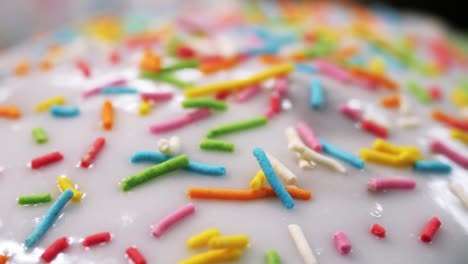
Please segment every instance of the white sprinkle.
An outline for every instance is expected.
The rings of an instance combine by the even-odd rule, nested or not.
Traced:
[[[468,208],[468,197],[464,189],[461,185],[461,184],[454,182],[453,182],[449,184],[449,187],[453,194],[458,198],[465,208]]]
[[[318,262],[312,251],[309,244],[306,239],[301,228],[298,225],[294,224],[289,224],[288,227],[291,236],[299,252],[303,259],[305,264],[317,264]]]
[[[337,171],[341,173],[345,173],[346,172],[346,168],[339,162],[334,159],[325,156],[320,154],[304,145],[304,144],[295,142],[297,143],[290,144],[288,147],[291,150],[295,151],[301,154],[301,156],[308,160],[312,160],[317,163],[322,164]]]
[[[414,116],[409,116],[405,117],[401,117],[397,119],[397,126],[403,128],[407,129],[411,128],[415,128],[420,126],[420,120],[418,117]]]
[[[314,168],[314,166],[308,161],[303,159],[299,159],[298,162],[298,167],[299,165],[300,169],[305,170],[310,170]]]
[[[170,154],[170,149],[169,140],[168,140],[165,138],[161,138],[158,142],[158,148],[161,153],[168,155]]]
[[[294,184],[297,180],[297,176],[292,172],[282,163],[275,157],[268,153],[266,153],[267,156],[274,170],[283,181],[288,184]]]
[[[176,136],[172,136],[169,140],[169,147],[171,155],[176,155],[180,154],[181,149],[181,145],[180,138]]]
[[[411,106],[407,98],[403,96],[402,95],[400,102],[399,112],[404,115],[407,115],[411,113]]]

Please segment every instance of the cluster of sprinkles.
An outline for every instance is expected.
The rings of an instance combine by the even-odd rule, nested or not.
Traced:
[[[290,152],[302,173],[295,173],[272,149],[250,146],[250,158],[258,163],[247,186],[236,188],[189,187],[185,194],[189,200],[251,201],[275,198],[288,210],[301,210],[312,197],[312,192],[295,185],[303,175],[321,166],[343,175],[349,170],[365,170],[368,163],[402,169],[409,168],[418,174],[433,174],[446,175],[457,169],[468,169],[468,156],[458,150],[468,143],[468,81],[462,79],[450,93],[438,83],[427,84],[414,78],[402,84],[386,70],[408,70],[427,77],[440,76],[467,68],[468,58],[460,44],[444,35],[423,40],[419,35],[402,35],[398,42],[378,32],[380,26],[390,24],[384,18],[358,6],[279,1],[275,5],[256,2],[242,13],[233,10],[230,17],[208,17],[204,24],[192,18],[178,17],[178,26],[116,37],[113,32],[119,25],[103,30],[98,30],[99,18],[90,24],[91,32],[89,37],[114,42],[115,48],[106,53],[105,59],[116,68],[131,53],[138,52],[138,76],[112,79],[82,91],[80,100],[86,101],[104,97],[100,111],[82,110],[74,99],[58,95],[37,100],[35,106],[12,104],[0,98],[0,122],[12,122],[30,115],[30,107],[36,115],[45,115],[65,121],[80,118],[81,113],[94,114],[101,134],[124,128],[120,123],[120,111],[115,98],[126,96],[138,98],[138,116],[150,118],[160,105],[176,103],[182,112],[178,116],[158,118],[143,131],[159,138],[154,150],[135,150],[130,159],[130,164],[148,164],[146,168],[130,176],[122,175],[119,185],[122,192],[136,191],[143,185],[158,185],[158,178],[178,172],[221,179],[230,172],[226,166],[198,161],[196,154],[188,156],[177,133],[195,126],[203,126],[203,121],[220,116],[231,110],[230,103],[247,104],[267,93],[264,110],[253,109],[250,117],[208,128],[198,143],[199,150],[232,155],[242,150],[238,140],[228,139],[235,134],[247,137],[250,130],[264,130],[280,115],[289,110],[292,83],[299,76],[308,78],[308,82],[302,85],[309,95],[294,103],[307,105],[311,116],[333,111],[343,115],[374,140],[372,146],[358,150],[338,146],[329,134],[318,133],[320,125],[303,120],[284,128],[284,152]],[[39,190],[33,194],[25,194],[17,197],[17,203],[23,207],[52,203],[40,222],[25,239],[24,248],[36,248],[63,211],[93,194],[80,189],[67,175],[60,175],[56,183],[61,194],[56,198],[49,192]],[[222,235],[218,229],[212,228],[190,237],[186,244],[190,250],[208,249],[179,262],[183,264],[200,264],[239,260],[251,245],[247,234]],[[74,55],[72,59],[62,58],[54,42],[37,66],[45,74],[54,70],[55,65],[68,63],[83,80],[93,80],[98,74],[91,59]],[[45,122],[31,129],[33,140],[45,154],[32,159],[28,165],[33,170],[41,170],[65,159],[61,151],[47,151],[49,142],[54,140],[50,127]],[[189,216],[206,208],[188,202],[152,225],[151,234],[156,240],[178,225],[190,225]],[[395,142],[392,135],[423,126],[422,120],[430,118],[444,126],[446,137],[428,136],[423,144],[405,145]],[[410,194],[416,187],[416,179],[399,176],[377,176],[369,179],[367,187],[372,199],[382,192],[407,190]],[[99,157],[106,155],[105,145],[119,143],[109,137],[95,134],[95,139],[81,157],[66,157],[65,161],[76,159],[80,168],[87,170],[99,165]],[[332,100],[336,95],[329,92],[329,81],[337,82],[344,89],[362,88],[363,92],[379,95],[378,103],[349,99],[333,110]],[[286,227],[305,264],[319,263],[320,255],[316,256],[301,227],[292,223]],[[207,52],[202,43],[210,49],[218,44],[213,36],[225,32],[245,41],[235,53]],[[59,237],[44,250],[39,258],[48,264],[74,244],[70,237]],[[353,243],[345,232],[339,230],[329,237],[340,256],[352,254]],[[81,246],[87,248],[122,238],[105,231],[85,236],[80,242]],[[424,243],[432,243],[442,225],[438,217],[434,216],[421,229],[419,238]],[[25,78],[37,69],[30,60],[21,60],[11,67],[12,78]],[[457,181],[449,180],[447,186],[463,207],[468,208],[468,188]],[[124,253],[133,264],[151,263],[136,246],[129,245]],[[336,9],[353,19],[349,26],[319,21],[337,13]],[[281,258],[279,248],[265,251],[265,264],[278,264],[287,259]],[[144,90],[134,80],[142,80],[170,86],[170,90]],[[383,239],[393,234],[377,223],[367,228],[373,236]],[[449,100],[458,111],[458,115],[434,105],[443,100]],[[431,110],[424,115],[415,113],[411,108],[413,101]],[[189,80],[180,77],[180,73],[187,70],[196,71],[200,78]],[[276,18],[260,9],[265,5],[274,5],[279,11]],[[277,34],[273,26],[281,20],[284,28],[292,34]],[[247,71],[242,74],[229,74],[243,69],[249,62],[256,66],[255,71]],[[0,164],[0,177],[8,174],[8,164]],[[0,254],[0,263],[7,263],[14,255]],[[311,18],[304,9],[316,11],[321,19]],[[259,20],[267,26],[260,27]],[[349,120],[345,125],[352,128]]]

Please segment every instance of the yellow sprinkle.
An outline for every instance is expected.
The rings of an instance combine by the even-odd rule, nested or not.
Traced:
[[[455,88],[450,95],[450,98],[453,104],[454,104],[458,107],[461,107],[468,106],[468,98],[465,94],[463,90],[459,88]]]
[[[271,78],[278,76],[287,74],[294,70],[294,68],[293,64],[289,63],[285,63],[280,65],[274,66],[257,74],[254,75],[247,79],[248,84],[246,85],[252,85]]]
[[[43,112],[49,110],[52,106],[57,105],[62,105],[66,103],[66,101],[65,97],[61,96],[57,96],[45,100],[41,102],[36,105],[35,110],[37,112]]]
[[[261,170],[260,169],[252,179],[250,183],[250,185],[251,189],[256,190],[260,189],[265,181],[265,176],[263,171]]]
[[[450,131],[450,135],[452,138],[462,142],[465,144],[468,144],[468,133],[461,131],[457,129],[453,129]]]
[[[248,245],[249,240],[247,236],[243,235],[233,235],[231,236],[220,236],[214,237],[209,240],[208,245],[209,247],[214,249],[225,248],[243,248]]]
[[[178,263],[181,264],[206,264],[219,262],[226,261],[230,261],[239,259],[242,254],[242,251],[238,249],[219,249],[215,250],[210,250],[206,252],[195,255],[187,259],[180,262]]]
[[[80,201],[83,195],[83,193],[79,191],[75,188],[75,186],[69,179],[64,176],[59,176],[58,179],[58,183],[59,189],[63,192],[68,189],[72,190],[74,194],[72,198],[73,201],[78,202]]]
[[[369,70],[373,73],[380,75],[384,75],[385,73],[385,66],[384,62],[381,58],[377,57],[374,57],[370,59],[369,68]]]
[[[408,152],[414,157],[413,159],[414,161],[423,159],[419,149],[417,147],[411,146],[402,146],[394,145],[382,139],[376,139],[373,145],[373,149],[382,152],[394,155],[399,155],[403,153],[404,152]]]
[[[145,116],[149,114],[151,109],[151,103],[148,101],[143,100],[140,102],[139,109],[139,115],[144,116]]]
[[[363,160],[391,166],[395,166],[399,167],[405,164],[399,159],[399,157],[392,154],[385,153],[370,149],[361,149],[359,155]]]
[[[218,229],[209,229],[191,237],[187,240],[187,246],[192,249],[195,249],[207,245],[209,240],[212,238],[220,235],[220,233]]]
[[[286,74],[292,71],[294,68],[293,64],[289,63],[277,65],[263,71],[248,78],[244,79],[228,81],[226,82],[209,84],[185,89],[184,92],[185,97],[190,98],[203,96],[222,91],[239,90],[273,77]]]

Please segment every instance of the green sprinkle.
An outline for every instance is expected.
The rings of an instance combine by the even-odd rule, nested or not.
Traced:
[[[271,250],[267,251],[265,256],[266,264],[281,264],[281,260],[279,254],[274,250]]]
[[[218,126],[208,131],[207,136],[209,138],[214,138],[223,135],[232,133],[262,126],[266,125],[266,124],[268,120],[266,117],[262,116],[245,120],[228,124]]]
[[[161,70],[161,72],[165,73],[179,70],[189,68],[196,68],[200,65],[200,61],[198,60],[195,59],[191,60],[183,60],[166,67]]]
[[[172,38],[169,42],[167,46],[167,51],[170,56],[176,56],[177,50],[177,49],[181,44],[181,40],[177,38]]]
[[[233,143],[225,141],[220,140],[206,139],[200,142],[200,149],[207,150],[213,150],[229,152],[233,152],[235,147]]]
[[[34,139],[37,142],[35,143],[41,144],[46,143],[48,141],[48,137],[46,133],[41,127],[37,127],[32,130],[32,132]]]
[[[407,83],[407,85],[408,91],[414,96],[421,102],[427,104],[428,102],[429,104],[431,100],[429,95],[427,91],[419,85],[416,83],[412,81],[411,81]]]
[[[466,96],[468,96],[468,79],[462,79],[460,82],[460,87],[465,95]]]
[[[121,183],[121,187],[123,191],[128,191],[137,186],[147,182],[157,177],[168,173],[185,167],[189,164],[189,160],[187,155],[181,155],[176,157],[175,157],[166,161],[145,169],[138,173],[132,176],[125,178]]]
[[[190,83],[185,82],[176,78],[171,72],[165,72],[153,73],[147,72],[143,72],[139,74],[141,78],[148,79],[155,81],[167,83],[176,86],[176,87],[185,88],[192,86],[192,84]]]
[[[182,102],[182,106],[185,108],[210,108],[219,111],[226,111],[228,107],[226,103],[222,101],[206,98],[200,98],[196,99],[187,99]]]
[[[51,202],[52,201],[52,197],[50,193],[45,193],[41,194],[31,195],[19,196],[18,199],[18,204],[23,205],[33,205],[38,204]]]

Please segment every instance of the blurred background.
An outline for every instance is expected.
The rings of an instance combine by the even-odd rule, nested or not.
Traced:
[[[155,12],[156,15],[157,10],[163,10],[169,6],[190,4],[193,0],[174,0],[170,1],[160,0],[0,0],[0,49],[4,48],[24,40],[36,33],[47,30],[58,28],[65,25],[74,23],[86,17],[93,15],[102,13],[141,12]],[[455,27],[459,30],[465,31],[468,26],[468,19],[464,13],[464,8],[460,5],[462,1],[458,1],[402,0],[373,1],[371,0],[361,0],[360,2],[367,5],[383,5],[405,11],[415,11],[432,15],[439,17],[444,21],[448,22],[450,26]],[[205,0],[212,5],[213,1]]]

